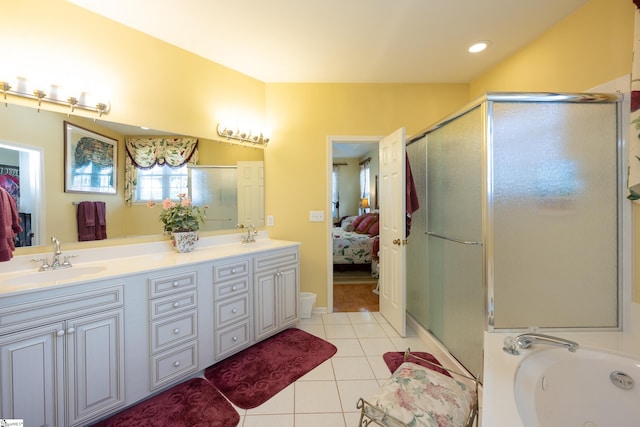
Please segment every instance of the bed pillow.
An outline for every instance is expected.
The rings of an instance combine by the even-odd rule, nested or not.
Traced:
[[[378,217],[374,214],[369,214],[371,215],[367,215],[357,226],[354,222],[355,231],[358,233],[362,234],[366,234],[370,231],[369,230],[374,224],[378,222]]]
[[[379,235],[379,221],[377,221],[369,228],[368,233],[368,234],[372,236],[376,236]]]
[[[358,216],[347,216],[343,218],[340,225],[344,228],[344,226],[348,224],[352,224],[357,217]]]
[[[357,230],[362,221],[363,221],[369,216],[371,215],[367,214],[362,214],[364,215],[357,216],[353,221],[353,225],[356,230]]]
[[[343,223],[342,229],[345,231],[349,232],[353,232],[354,230],[354,228],[353,223],[349,222],[345,222],[347,223]]]

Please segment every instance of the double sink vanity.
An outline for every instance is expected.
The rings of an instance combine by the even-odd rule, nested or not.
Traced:
[[[24,425],[74,426],[90,424],[202,371],[209,366],[282,330],[295,325],[298,320],[299,268],[299,243],[273,240],[261,231],[255,242],[242,244],[237,234],[201,238],[194,252],[176,253],[167,241],[69,251],[68,255],[78,255],[72,268],[38,272],[32,256],[16,256],[0,270],[0,413],[3,418],[24,419]]]

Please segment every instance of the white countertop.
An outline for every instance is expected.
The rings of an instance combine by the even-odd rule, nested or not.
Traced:
[[[238,234],[204,237],[200,238],[194,251],[187,253],[179,253],[166,241],[76,250],[64,251],[62,256],[78,255],[70,260],[73,265],[70,269],[38,272],[39,263],[32,260],[39,257],[38,254],[16,256],[11,261],[0,264],[0,297],[38,291],[55,286],[68,286],[102,279],[111,278],[175,266],[182,266],[236,256],[245,255],[261,251],[297,246],[298,242],[269,239],[267,232],[260,232],[256,238],[256,242],[243,244]],[[70,277],[66,273],[61,280],[55,280],[55,272],[88,273]],[[51,253],[40,254],[51,260]],[[48,280],[48,273],[53,273]]]
[[[527,353],[550,348],[543,345],[535,345],[530,349],[524,350],[522,355],[516,356],[508,354],[502,350],[504,338],[508,336],[515,336],[520,333],[486,332],[484,339],[484,374],[482,412],[482,425],[489,427],[524,427],[519,415],[514,397],[514,378],[519,362]],[[640,337],[629,332],[553,332],[543,331],[543,333],[569,339],[578,342],[581,347],[593,348],[622,353],[633,357],[640,358]]]

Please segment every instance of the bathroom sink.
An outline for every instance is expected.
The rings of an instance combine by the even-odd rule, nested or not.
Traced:
[[[65,280],[78,279],[97,274],[105,270],[105,266],[88,266],[84,267],[74,267],[63,269],[38,272],[24,274],[4,281],[4,284],[9,285],[15,285],[41,283],[54,282]]]

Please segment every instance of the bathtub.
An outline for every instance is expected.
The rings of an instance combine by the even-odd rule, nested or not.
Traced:
[[[621,354],[581,347],[575,354],[560,348],[545,349],[525,354],[517,365],[513,382],[516,407],[524,427],[557,427],[561,426],[592,427],[638,427],[640,423],[640,360]]]

